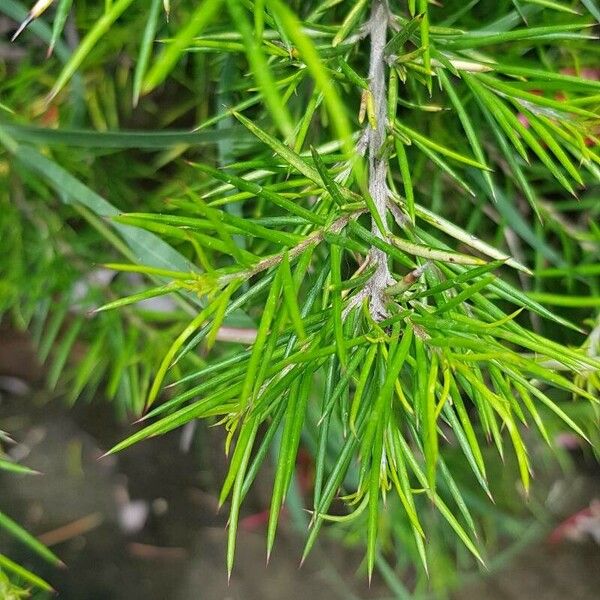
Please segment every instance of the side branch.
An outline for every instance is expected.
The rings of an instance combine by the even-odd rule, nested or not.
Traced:
[[[326,227],[321,228],[313,232],[295,246],[292,247],[287,250],[289,259],[293,260],[310,247],[318,245],[322,242],[326,233],[339,233],[348,223],[352,219],[358,217],[362,211],[354,211],[353,213],[342,216]],[[283,252],[264,258],[246,270],[221,276],[218,284],[223,285],[240,278],[245,279],[249,279],[264,271],[280,264],[284,256]]]

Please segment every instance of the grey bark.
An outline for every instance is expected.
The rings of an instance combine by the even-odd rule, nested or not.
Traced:
[[[385,49],[389,19],[389,11],[387,0],[373,0],[370,20],[368,26],[370,40],[369,81],[376,121],[375,128],[368,129],[368,189],[382,222],[386,225],[386,215],[389,193],[386,182],[387,172],[387,161],[381,154],[386,138],[387,116],[387,102]],[[387,302],[386,289],[395,283],[390,273],[386,253],[374,247],[370,249],[369,260],[377,267],[373,276],[362,291],[349,306],[348,310],[368,296],[371,315],[376,320],[382,320],[387,317],[386,302]],[[373,219],[372,232],[383,240],[387,237],[387,231],[381,232]]]

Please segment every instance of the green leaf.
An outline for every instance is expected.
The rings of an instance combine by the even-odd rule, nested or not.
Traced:
[[[533,105],[537,105],[550,108],[560,113],[569,113],[590,119],[597,119],[598,115],[590,111],[574,106],[567,102],[563,102],[522,90],[515,86],[505,83],[490,75],[480,73],[475,76],[491,88],[506,94],[512,99],[522,99]]]
[[[224,182],[274,204],[289,212],[302,218],[307,222],[321,225],[325,225],[325,219],[312,211],[308,210],[279,194],[265,188],[254,182],[230,174],[224,171],[218,170],[205,165],[194,163],[193,166],[199,170],[206,173],[219,180]]]
[[[492,275],[488,275],[467,287],[461,292],[449,300],[438,307],[435,312],[439,315],[461,305],[464,302],[483,289],[491,284],[496,278]]]
[[[532,128],[539,136],[546,145],[552,152],[561,164],[569,174],[578,184],[583,185],[583,180],[579,172],[571,162],[567,155],[556,141],[551,133],[547,130],[539,119],[537,119],[533,113],[524,109],[524,114],[528,117],[528,121]]]
[[[178,288],[172,284],[167,284],[165,285],[151,288],[135,294],[112,301],[99,307],[94,310],[96,313],[115,309],[155,297],[159,297],[171,293]]]
[[[495,71],[511,75],[528,78],[536,81],[549,82],[554,82],[567,89],[588,90],[600,90],[600,81],[585,78],[578,76],[564,74],[542,69],[534,68],[518,65],[499,63],[493,63],[493,67]]]
[[[519,184],[537,217],[541,219],[540,213],[540,209],[536,195],[528,180],[525,176],[516,156],[512,150],[503,132],[496,119],[499,115],[499,112],[492,114],[487,104],[477,94],[476,99],[490,128],[491,128],[503,154],[507,161],[518,184]],[[510,127],[505,119],[505,127]]]
[[[491,169],[482,162],[472,159],[444,146],[425,136],[396,121],[395,126],[400,132],[411,140],[427,148],[436,154],[440,154],[461,163],[486,171]]]
[[[239,139],[244,130],[239,127],[218,130],[188,131],[109,131],[103,132],[90,130],[65,128],[53,129],[27,125],[3,124],[2,128],[17,141],[54,146],[78,147],[92,149],[115,149],[158,150],[171,148],[177,146],[192,146],[217,144],[222,139]]]
[[[443,69],[437,69],[436,73],[443,87],[456,111],[466,135],[474,155],[481,164],[486,164],[486,160],[484,154],[474,127],[468,114]],[[483,174],[493,198],[494,196],[494,186],[490,174],[484,170]]]
[[[282,283],[282,267],[280,266],[277,270],[276,274],[270,289],[257,332],[255,340],[245,376],[242,389],[239,400],[240,406],[242,410],[248,409],[248,403],[252,401],[253,390],[258,390],[263,383],[256,378],[260,363],[263,359],[263,350],[267,342],[267,338],[271,332],[271,324],[276,314]]]
[[[330,118],[336,134],[343,144],[344,149],[348,156],[352,156],[353,152],[352,139],[352,131],[346,113],[346,107],[336,90],[313,42],[302,30],[301,24],[292,11],[280,0],[266,0],[272,11],[280,20],[282,27],[296,47],[301,59],[306,65],[323,95],[324,101],[328,109]]]
[[[333,244],[330,248],[331,272],[331,284],[334,288],[331,294],[333,326],[334,335],[340,361],[344,367],[347,363],[347,356],[344,341],[345,337],[343,327],[341,287],[341,264],[342,252],[340,247]]]
[[[72,0],[59,0],[53,22],[52,35],[48,50],[48,56],[51,56],[56,45],[63,31],[72,4]]]
[[[0,458],[0,469],[5,471],[18,474],[33,475],[39,475],[40,473],[27,467],[11,461]]]
[[[4,513],[0,511],[0,529],[4,529],[6,532],[26,546],[32,551],[49,563],[55,566],[63,566],[62,562],[56,555]]]
[[[281,263],[282,275],[282,287],[284,295],[286,308],[293,325],[300,340],[303,341],[306,337],[306,333],[298,304],[297,291],[292,275],[289,263],[289,258],[286,252]]]
[[[296,380],[291,386],[288,397],[284,425],[281,440],[270,507],[267,534],[267,560],[268,562],[273,546],[280,513],[290,481],[291,476],[296,460],[300,435],[304,420],[308,398],[310,373],[300,381]]]
[[[498,278],[490,286],[490,290],[492,290],[501,297],[523,307],[527,308],[543,317],[553,321],[576,331],[582,330],[576,325],[545,308],[542,304],[531,298],[525,293],[512,286],[506,282]]]
[[[267,145],[287,164],[295,169],[306,177],[319,185],[321,184],[321,179],[317,170],[307,163],[297,154],[278,140],[257,126],[251,121],[239,113],[233,112],[234,116],[250,131],[258,138]]]
[[[514,419],[503,403],[501,398],[489,390],[485,384],[466,368],[460,365],[456,366],[470,383],[489,403],[499,415],[507,429],[513,445],[519,468],[522,483],[526,493],[529,491],[530,475],[530,467],[526,449]]]
[[[415,220],[415,207],[414,190],[412,180],[411,172],[404,144],[399,139],[395,139],[395,145],[396,153],[402,179],[406,201],[407,211],[413,224]]]
[[[315,513],[316,517],[313,522],[303,553],[302,563],[310,552],[315,542],[323,521],[320,514],[326,514],[335,494],[342,482],[347,471],[353,454],[358,444],[358,436],[354,435],[348,435],[334,462],[329,478],[324,487],[321,496],[321,501]],[[363,403],[358,415],[356,425],[356,431],[360,432],[364,424],[367,413],[367,404]]]
[[[416,205],[415,208],[417,216],[448,235],[460,241],[486,255],[494,259],[505,262],[507,265],[517,269],[527,274],[532,274],[529,269],[514,259],[501,252],[496,248],[473,235],[465,231],[453,223],[420,205]]]
[[[600,23],[600,8],[595,0],[581,0],[583,4],[593,17]]]
[[[61,72],[57,78],[47,98],[48,103],[55,98],[72,77],[95,46],[108,31],[112,24],[127,10],[134,0],[115,0],[108,10],[96,21],[91,29],[80,43],[75,51],[65,64]]]
[[[551,0],[521,0],[529,4],[534,4],[557,11],[578,15],[580,14],[577,10],[558,2]]]
[[[516,234],[539,253],[553,263],[560,265],[564,264],[564,260],[557,251],[548,244],[534,231],[530,223],[524,218],[511,200],[499,189],[495,189],[494,194],[496,201],[496,207],[498,211]]]
[[[185,342],[206,320],[218,307],[218,303],[214,300],[201,310],[179,335],[170,346],[162,360],[157,371],[146,402],[146,406],[150,407],[154,402],[158,396],[165,376],[174,358],[181,347]]]
[[[368,0],[357,0],[354,4],[337,31],[332,41],[332,46],[336,46],[346,39],[351,31],[355,29],[367,6]]]
[[[16,158],[28,169],[41,175],[58,193],[60,198],[66,203],[79,202],[88,208],[95,214],[102,217],[111,217],[119,215],[119,210],[67,172],[66,170],[34,149],[24,145],[18,145],[15,151]],[[167,269],[193,272],[194,268],[186,259],[155,235],[133,228],[116,224],[115,228],[127,242],[132,252],[139,262]]]
[[[44,334],[39,344],[38,351],[38,355],[41,362],[44,363],[49,355],[63,323],[68,314],[69,304],[69,300],[68,296],[66,296],[57,303],[45,328]]]
[[[151,0],[151,5],[147,15],[146,24],[140,45],[140,48],[133,79],[133,107],[137,106],[141,92],[142,84],[149,62],[156,33],[161,4],[161,0]]]
[[[480,563],[484,564],[482,557],[474,543],[448,507],[437,494],[432,494],[437,508],[449,524],[466,547]],[[394,438],[415,475],[422,486],[427,489],[427,481],[406,441],[399,431],[396,431]]]
[[[424,390],[423,433],[423,443],[428,483],[430,489],[435,489],[436,481],[436,473],[439,456],[439,447],[437,435],[436,398],[436,387],[438,371],[438,363],[437,354],[433,353],[430,356],[426,389]]]
[[[270,111],[274,121],[281,132],[286,137],[291,137],[293,130],[291,118],[283,100],[278,93],[277,88],[268,63],[261,48],[261,40],[254,35],[251,27],[244,13],[244,9],[240,0],[227,0],[229,12],[239,32],[241,33],[249,63],[265,102],[266,108]]]
[[[475,76],[469,73],[463,72],[461,77],[468,85],[472,91],[474,96],[480,104],[485,104],[489,112],[500,126],[509,140],[525,162],[529,162],[526,150],[517,132],[519,131],[511,117],[513,116],[502,101],[487,87],[482,84]]]
[[[329,435],[332,412],[327,413],[326,408],[330,402],[330,399],[339,380],[339,369],[337,357],[332,355],[328,360],[325,373],[325,379],[323,396],[321,404],[321,416],[317,440],[317,445],[315,455],[315,469],[314,480],[313,503],[315,511],[320,503],[321,495],[325,473],[327,453],[328,454]]]
[[[456,38],[451,38],[445,41],[445,47],[454,50],[460,50],[504,44],[510,42],[523,41],[545,43],[562,40],[593,39],[590,36],[576,32],[591,26],[590,24],[572,23],[552,26],[531,27],[509,31],[501,31],[491,32],[487,30],[466,32]]]
[[[550,410],[556,414],[561,420],[584,440],[588,441],[590,443],[588,438],[580,427],[559,407],[557,403],[550,400],[546,394],[545,394],[526,379],[516,373],[511,372],[511,376],[533,395]]]
[[[333,178],[316,149],[311,146],[311,153],[316,167],[326,189],[337,204],[341,206],[341,205],[345,204],[346,200],[343,195],[338,185]]]
[[[380,214],[379,210],[369,192],[363,194],[363,199],[368,209],[370,214],[382,237],[385,237],[387,233],[387,227],[385,227],[383,219],[383,215]]]
[[[397,378],[409,352],[413,337],[413,326],[409,320],[404,330],[402,338],[394,356],[389,359],[391,361],[385,373],[385,377],[383,381],[378,383],[380,390],[376,397],[375,405],[371,407],[371,413],[369,416],[365,432],[361,441],[361,449],[369,454],[371,453],[378,426],[383,416],[385,410],[386,404],[390,402]],[[368,467],[365,464],[363,468]]]
[[[448,289],[455,288],[461,284],[486,274],[500,267],[505,261],[494,261],[483,266],[472,269],[466,270],[461,274],[455,277],[452,277],[435,285],[430,287],[426,290],[419,292],[417,292],[410,296],[410,299],[430,296],[434,296]]]
[[[255,438],[258,430],[259,420],[253,420],[248,428],[249,432],[248,436],[237,440],[241,452],[240,463],[237,469],[232,496],[232,501],[229,519],[229,523],[227,553],[227,563],[228,575],[230,578],[233,567],[237,534],[237,527],[240,508],[243,497],[243,485]],[[236,454],[238,449],[236,445]]]
[[[54,390],[56,386],[69,357],[72,348],[83,326],[83,318],[77,318],[72,323],[69,328],[65,333],[57,346],[53,348],[53,360],[48,372],[47,382],[49,389]]]
[[[380,479],[381,459],[383,447],[383,426],[381,423],[374,442],[372,460],[368,484],[368,510],[367,533],[367,569],[369,580],[371,580],[373,569],[375,562],[377,535],[379,527],[379,493]]]
[[[349,415],[350,430],[356,435],[356,422],[359,411],[369,379],[372,373],[371,368],[378,349],[377,345],[373,344],[368,351],[363,365],[361,369],[355,389]]]
[[[395,53],[399,50],[401,50],[405,43],[410,40],[413,35],[420,26],[423,19],[423,15],[418,15],[411,19],[393,35],[391,39],[387,43],[385,47],[385,53],[389,56]],[[427,43],[422,38],[422,45],[426,47]]]
[[[0,553],[0,570],[8,571],[18,578],[44,591],[54,593],[55,591],[50,584],[30,571],[14,562],[4,555]]]
[[[231,299],[231,295],[237,290],[237,283],[233,283],[232,285],[227,286],[218,299],[218,305],[214,315],[211,327],[206,337],[206,347],[208,351],[213,347],[217,339],[219,331],[222,326]],[[240,281],[238,285],[242,285]]]
[[[192,41],[211,21],[221,8],[224,0],[206,0],[196,6],[192,14],[188,17],[187,22],[177,33],[158,57],[147,74],[142,86],[142,93],[146,94],[150,92],[164,81],[174,67],[181,56]]]
[[[485,465],[477,438],[457,388],[454,385],[454,390],[452,398],[456,403],[455,398],[459,398],[459,403],[456,408],[460,421],[457,418],[452,407],[447,403],[444,405],[443,412],[453,430],[462,449],[479,483],[486,493],[491,497],[486,475]]]
[[[421,47],[424,48],[423,57],[423,65],[426,75],[427,87],[431,96],[432,90],[431,63],[430,36],[429,9],[429,0],[418,0],[418,6],[419,12],[421,15],[420,27]]]
[[[394,259],[403,265],[411,269],[415,266],[413,262],[408,259],[405,254],[395,247],[377,236],[356,221],[350,221],[348,225],[351,231],[353,231],[356,235],[369,244],[385,252],[389,257]]]
[[[195,419],[208,417],[229,412],[234,409],[235,403],[231,400],[234,395],[240,391],[241,385],[231,385],[227,390],[216,392],[200,400],[182,408],[143,428],[112,447],[105,455],[111,455],[122,451],[131,446],[148,438],[164,434],[185,424]]]
[[[434,249],[424,245],[416,244],[400,238],[396,236],[390,235],[389,238],[394,245],[406,253],[411,255],[438,261],[467,265],[481,265],[486,262],[474,256],[452,252],[447,252]]]

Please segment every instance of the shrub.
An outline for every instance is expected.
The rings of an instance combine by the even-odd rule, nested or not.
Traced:
[[[404,552],[427,568],[427,538],[445,527],[478,560],[482,560],[472,494],[495,495],[489,469],[513,453],[523,496],[528,495],[532,466],[522,428],[528,426],[550,445],[556,428],[568,428],[584,439],[597,439],[597,422],[587,408],[598,403],[598,231],[598,111],[600,106],[594,2],[500,1],[496,3],[357,1],[210,0],[178,3],[166,19],[161,1],[38,2],[30,17],[39,17],[17,43],[28,51],[1,85],[3,287],[0,308],[20,326],[30,328],[43,360],[52,355],[49,385],[61,383],[70,401],[101,387],[122,415],[144,415],[144,426],[110,451],[115,452],[199,418],[225,425],[230,466],[219,501],[230,500],[228,569],[233,567],[237,523],[243,500],[271,449],[276,457],[266,554],[273,548],[281,508],[293,478],[300,444],[315,457],[306,556],[325,522],[332,520],[364,541],[368,576],[381,556]],[[71,349],[78,338],[88,342],[84,358],[63,373]],[[21,3],[7,0],[1,10],[13,18],[23,18]],[[444,523],[428,527],[422,518],[431,503]],[[347,515],[329,514],[337,496],[346,500]],[[54,50],[47,61],[37,39]]]

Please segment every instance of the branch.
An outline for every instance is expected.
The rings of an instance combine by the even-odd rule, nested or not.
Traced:
[[[387,173],[387,161],[382,152],[387,133],[387,99],[385,49],[389,19],[389,11],[387,0],[373,0],[370,20],[368,24],[368,29],[371,43],[368,76],[375,117],[375,127],[368,130],[368,170],[369,184],[368,189],[385,230],[381,232],[373,218],[372,223],[372,233],[383,239],[387,236],[386,216],[389,193],[386,181]],[[377,321],[383,320],[388,316],[386,306],[387,300],[386,289],[395,284],[389,269],[387,255],[382,250],[372,247],[369,254],[369,262],[376,265],[375,273],[361,292],[354,297],[347,308],[346,313],[368,296],[371,316]]]
[[[385,225],[385,213],[388,193],[386,184],[387,162],[381,155],[386,136],[387,104],[384,51],[386,43],[388,21],[387,0],[373,0],[372,11],[370,22],[370,33],[371,45],[368,80],[369,80],[376,120],[375,128],[370,130],[368,147],[369,169],[369,190],[382,221]],[[373,233],[381,237],[381,232],[373,222]]]

